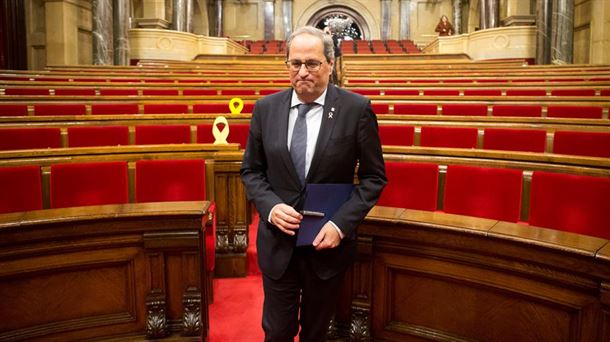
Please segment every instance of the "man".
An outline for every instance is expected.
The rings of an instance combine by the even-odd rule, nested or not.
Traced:
[[[264,301],[262,326],[265,332],[265,341],[292,341],[301,327],[299,335],[300,341],[324,341],[329,323],[334,311],[343,274],[356,255],[356,228],[376,202],[386,181],[376,118],[367,99],[329,84],[333,63],[333,44],[331,38],[315,27],[303,27],[293,33],[287,41],[287,62],[292,88],[258,100],[253,111],[248,141],[242,164],[241,176],[246,188],[248,198],[254,202],[261,217],[257,239],[258,261],[263,274]],[[322,228],[310,247],[296,247],[296,234],[300,224],[305,183],[352,183],[357,162],[359,184],[355,186],[350,198]],[[311,106],[309,111],[298,109]]]

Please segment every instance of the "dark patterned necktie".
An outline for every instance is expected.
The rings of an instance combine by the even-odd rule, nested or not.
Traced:
[[[291,139],[290,152],[293,162],[302,185],[304,185],[306,173],[305,167],[306,163],[307,135],[307,130],[306,115],[315,104],[316,103],[311,103],[307,104],[300,104],[298,107],[298,115],[293,130]]]

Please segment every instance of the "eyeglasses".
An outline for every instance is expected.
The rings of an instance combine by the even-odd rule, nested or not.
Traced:
[[[289,60],[285,62],[289,70],[292,71],[296,72],[300,71],[302,65],[305,65],[306,69],[310,72],[315,72],[319,70],[323,62],[322,61],[312,60],[308,60],[304,62],[303,62],[299,60]]]

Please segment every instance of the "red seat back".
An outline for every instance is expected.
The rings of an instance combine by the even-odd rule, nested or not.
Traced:
[[[583,118],[602,119],[602,106],[548,106],[547,111],[547,117],[572,118]]]
[[[483,149],[507,150],[544,153],[546,146],[546,130],[513,129],[493,128],[487,128],[484,130]]]
[[[501,96],[503,92],[499,89],[465,89],[464,92],[464,96]]]
[[[487,105],[483,104],[446,104],[442,106],[442,111],[443,115],[454,115],[475,116],[487,116]]]
[[[490,168],[456,165],[449,165],[447,169],[444,198],[444,211],[448,213],[473,216],[515,222],[519,220],[520,215],[522,184],[522,170]]]
[[[506,94],[508,96],[546,96],[546,90],[542,89],[507,89]]]
[[[193,113],[216,114],[220,113],[221,114],[225,114],[230,113],[228,102],[226,103],[214,103],[194,104],[193,107]]]
[[[12,167],[0,168],[0,204],[0,213],[4,213],[42,209],[41,173],[39,166],[20,166],[18,167]]]
[[[595,96],[595,89],[555,89],[551,90],[551,95],[554,96]]]
[[[138,104],[134,103],[104,103],[100,104],[92,104],[92,115],[113,115],[134,114],[139,114]]]
[[[127,126],[101,126],[97,127],[72,127],[68,128],[68,146],[71,147],[106,146],[127,145],[129,144],[129,130]]]
[[[389,105],[384,103],[372,103],[371,107],[375,113],[375,114],[380,115],[388,114],[389,112]]]
[[[542,107],[534,105],[494,105],[492,109],[492,116],[500,116],[531,117],[542,117]]]
[[[551,173],[539,171],[535,171],[532,178],[529,217],[528,221],[530,225],[545,227],[610,239],[610,182],[608,178]]]
[[[142,95],[147,96],[177,96],[180,94],[179,93],[178,89],[143,89],[142,91]]]
[[[393,95],[404,96],[418,96],[419,94],[419,90],[415,89],[388,89],[384,91],[385,95],[390,95],[395,96]]]
[[[0,116],[27,116],[28,114],[27,104],[0,104]]]
[[[184,201],[206,200],[205,183],[205,161],[200,159],[192,159],[190,160],[141,160],[136,162],[136,202]]]
[[[188,96],[216,96],[217,94],[217,90],[215,89],[184,89],[183,91],[183,95]]]
[[[408,146],[412,146],[414,142],[414,126],[396,125],[379,125],[379,134],[382,145],[391,145]]]
[[[34,114],[39,116],[40,115],[86,115],[86,108],[84,104],[39,104],[34,106]]]
[[[249,131],[249,124],[239,124],[229,123],[229,135],[226,140],[230,143],[236,143],[240,144],[240,149],[245,149],[247,142]],[[212,131],[214,126],[211,124],[202,124],[197,126],[197,143],[214,143],[214,139]]]
[[[49,94],[49,89],[45,88],[9,88],[5,89],[5,94],[8,95],[32,96],[37,96],[39,95],[44,96],[48,96]]]
[[[606,132],[590,132],[568,131],[556,131],[554,135],[553,149],[553,153],[575,155],[602,157],[610,158],[610,133]]]
[[[384,189],[377,204],[383,206],[387,206],[413,209],[434,211],[437,207],[438,173],[438,165],[427,163],[417,163],[388,161],[385,164],[388,183]]]
[[[62,96],[95,96],[96,94],[95,89],[91,88],[57,88],[59,89],[55,89],[55,95]]]
[[[132,89],[112,88],[104,88],[99,90],[101,96],[137,96],[138,94],[138,90],[133,88]],[[124,114],[122,113],[115,113],[118,114]],[[102,113],[105,114],[109,114],[107,113]]]
[[[144,114],[188,114],[188,104],[144,104]]]
[[[61,147],[61,130],[58,128],[9,128],[7,129],[0,129],[0,150],[40,149],[47,148],[57,148]]]
[[[50,186],[51,208],[57,208],[77,206],[113,204],[120,204],[128,202],[128,175],[126,162],[102,162],[96,163],[58,164],[51,166]]]
[[[421,133],[420,146],[431,147],[470,148],[476,148],[477,142],[478,130],[475,128],[447,127],[425,126],[421,128]]]
[[[425,89],[423,93],[424,93],[424,96],[459,96],[459,90],[455,89]]]
[[[394,114],[418,115],[437,115],[437,105],[433,104],[419,104],[401,103],[394,105]]]
[[[142,125],[140,126],[136,126],[135,131],[135,142],[137,145],[160,144],[185,144],[190,143],[190,125]]]

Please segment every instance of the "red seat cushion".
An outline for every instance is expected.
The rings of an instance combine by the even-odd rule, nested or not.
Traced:
[[[97,163],[57,164],[51,166],[50,185],[51,208],[57,208],[77,206],[113,204],[120,204],[128,202],[128,183],[127,162],[103,162]]]
[[[382,145],[391,145],[408,146],[412,146],[414,141],[414,126],[396,125],[379,125],[379,132],[380,138]]]
[[[101,96],[137,96],[138,94],[138,90],[136,89],[121,89],[117,88],[117,89],[108,88],[104,88],[99,90]]]
[[[0,129],[0,150],[40,149],[49,148],[57,148],[61,147],[61,130],[58,128],[8,128],[6,129]]]
[[[27,104],[0,104],[0,116],[27,116],[28,114]]]
[[[417,115],[437,115],[437,105],[433,104],[427,104],[405,103],[399,103],[394,105],[394,114]]]
[[[382,193],[377,205],[422,210],[434,211],[437,207],[438,179],[438,165],[429,163],[418,163],[387,161],[385,164],[388,182]]]
[[[440,147],[463,148],[476,148],[477,144],[478,130],[475,128],[446,127],[425,126],[421,128],[421,134],[420,145],[427,147]]]
[[[555,89],[551,90],[551,95],[554,96],[595,96],[595,89]]]
[[[602,157],[610,158],[610,133],[606,132],[590,132],[568,131],[556,131],[554,134],[553,153],[575,155]]]
[[[465,89],[464,92],[464,96],[501,96],[503,92],[499,89]]]
[[[491,128],[487,128],[484,130],[483,149],[507,150],[544,153],[546,146],[546,130],[514,129]]]
[[[144,114],[184,114],[188,113],[188,104],[144,104]]]
[[[492,112],[492,116],[500,116],[531,117],[542,117],[542,107],[534,105],[493,105]]]
[[[454,115],[475,116],[487,116],[487,105],[483,104],[446,104],[442,106],[442,115]]]
[[[127,126],[97,126],[93,127],[72,127],[68,128],[68,146],[71,147],[106,146],[127,145],[129,144],[129,130]]]
[[[158,144],[185,144],[190,143],[190,125],[143,125],[141,126],[136,126],[135,131],[135,142],[137,145]]]
[[[376,115],[381,115],[388,114],[389,112],[389,104],[383,103],[372,103],[371,106]]]
[[[34,114],[37,115],[86,115],[86,108],[84,104],[38,104],[34,106]]]
[[[0,196],[0,213],[16,212],[42,209],[41,171],[39,166],[20,166],[18,167],[6,167],[0,168]]]
[[[104,103],[100,104],[92,104],[92,115],[111,115],[134,114],[139,114],[138,104],[134,103]]]
[[[546,90],[542,89],[509,89],[505,92],[507,96],[546,96]]]
[[[62,96],[95,96],[96,94],[95,89],[89,88],[57,88],[59,89],[55,89],[55,95]]]
[[[598,119],[602,118],[602,106],[548,106],[547,111],[547,117],[572,118],[587,118]]]
[[[444,211],[448,213],[473,216],[515,222],[519,221],[520,215],[522,180],[522,170],[504,169],[454,165],[449,165],[447,169],[444,198]]]
[[[606,178],[577,175],[572,175],[534,171],[532,178],[529,217],[528,223],[532,225],[551,228],[609,239],[610,235],[610,179]]]
[[[200,159],[192,159],[190,160],[141,160],[136,162],[136,202],[184,201],[206,200],[205,183],[205,161]]]

